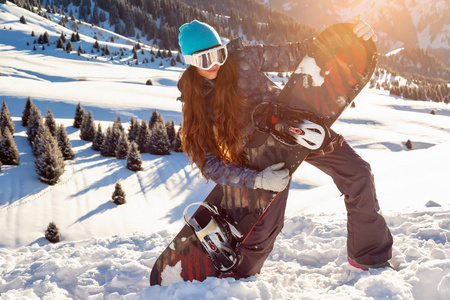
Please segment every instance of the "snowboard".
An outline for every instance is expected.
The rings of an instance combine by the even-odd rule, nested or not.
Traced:
[[[320,119],[321,123],[328,127],[334,123],[369,81],[375,69],[377,58],[377,50],[372,40],[364,41],[352,32],[353,24],[341,23],[329,27],[317,36],[309,46],[304,57],[274,103],[262,104],[251,113],[257,128],[245,148],[250,167],[260,171],[275,163],[284,162],[291,176],[311,152],[308,148],[283,142],[267,128],[269,122],[282,124],[293,120],[283,120],[283,114],[275,116],[273,104],[279,104],[282,109],[290,108],[294,111],[305,111]],[[155,262],[150,275],[150,285],[164,285],[184,281],[202,281],[209,277],[219,277],[222,272],[216,266],[190,226],[185,225]],[[246,239],[272,202],[277,200],[277,193],[260,189],[236,188],[228,186],[216,185],[204,201],[217,209],[221,216],[243,235],[239,243],[245,244]],[[211,212],[200,206],[191,217],[200,222],[207,223],[211,218]]]

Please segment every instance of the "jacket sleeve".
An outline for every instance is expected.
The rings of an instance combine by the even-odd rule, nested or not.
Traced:
[[[308,47],[312,40],[313,39],[308,39],[301,42],[291,43],[286,43],[278,45],[247,45],[245,48],[246,54],[250,58],[250,62],[252,63],[254,68],[263,72],[293,72],[299,64],[301,60],[304,56]]]
[[[223,185],[231,186],[239,188],[246,187],[253,189],[256,177],[259,172],[253,169],[245,167],[239,167],[232,163],[225,164],[223,161],[218,158],[213,154],[208,152],[205,161],[203,172],[206,177],[211,180],[218,184]]]

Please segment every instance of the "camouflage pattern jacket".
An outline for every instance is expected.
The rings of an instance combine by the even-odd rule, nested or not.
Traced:
[[[268,101],[274,101],[282,90],[264,74],[267,72],[294,72],[305,52],[311,40],[295,43],[287,43],[280,45],[245,45],[241,37],[230,42],[227,46],[230,55],[233,55],[238,65],[239,78],[238,83],[239,93],[244,96],[249,107],[253,107],[261,102]],[[232,163],[226,164],[221,160],[211,153],[207,152],[204,168],[204,173],[206,177],[218,184],[231,186],[240,188],[245,186],[249,188],[254,188],[255,179],[259,171],[250,168],[237,166]],[[204,78],[204,92],[207,98],[208,106],[208,110],[212,119],[212,110],[214,95],[214,81],[210,80]],[[255,130],[251,122],[250,111],[243,112],[246,125],[246,133],[249,137]],[[243,137],[243,145],[247,142]],[[179,100],[183,101],[182,94]]]

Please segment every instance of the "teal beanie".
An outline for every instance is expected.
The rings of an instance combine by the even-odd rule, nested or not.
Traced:
[[[190,23],[186,23],[180,27],[180,32],[178,38],[181,49],[182,55],[190,55],[195,52],[216,46],[222,44],[219,36],[216,30],[208,24],[195,20]]]

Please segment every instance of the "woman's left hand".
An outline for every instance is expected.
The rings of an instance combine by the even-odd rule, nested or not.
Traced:
[[[365,40],[367,40],[372,39],[375,43],[378,39],[376,35],[375,35],[374,31],[370,25],[363,20],[360,19],[359,15],[352,20],[348,23],[354,24],[353,31],[357,36],[361,38],[361,37]]]

